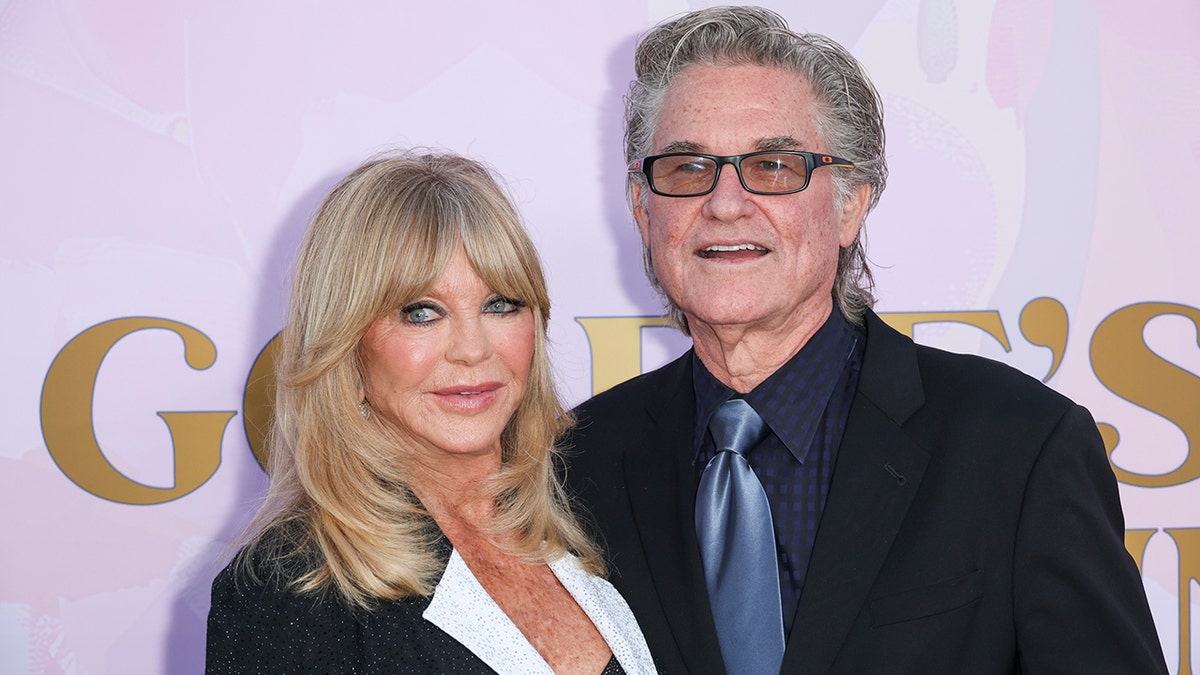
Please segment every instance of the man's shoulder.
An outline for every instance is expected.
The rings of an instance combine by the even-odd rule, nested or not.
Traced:
[[[959,439],[951,444],[960,447],[1004,446],[1010,460],[1018,464],[1017,456],[1024,456],[1032,461],[1044,443],[1070,420],[1091,420],[1090,413],[1037,379],[1001,362],[977,355],[956,353],[917,344],[914,351],[920,380],[921,399],[908,416],[894,418],[927,448],[944,447],[944,439]],[[1093,425],[1091,435],[1097,434]]]
[[[661,422],[663,416],[672,418],[675,405],[690,405],[693,398],[691,387],[691,351],[662,367],[627,380],[579,404],[574,410],[575,423],[559,441],[565,461],[579,472],[589,473],[601,466],[608,467],[628,449],[640,445],[657,422]]]
[[[997,412],[1015,407],[1031,411],[1051,412],[1058,415],[1074,404],[1071,400],[1052,389],[1041,381],[1009,365],[983,356],[953,352],[917,343],[891,328],[871,322],[867,345],[868,354],[864,365],[862,386],[879,388],[881,384],[891,391],[904,384],[891,380],[901,380],[910,385],[919,387],[926,404],[945,403],[959,407],[979,406],[992,408]]]
[[[996,360],[978,355],[957,353],[922,345],[916,345],[917,360],[924,387],[928,397],[942,397],[962,403],[974,401],[982,405],[1005,407],[1016,406],[1045,411],[1053,410],[1060,411],[1073,405],[1073,401],[1039,380],[1016,368]]]
[[[659,400],[663,397],[679,395],[685,384],[689,383],[691,350],[663,366],[634,377],[598,394],[578,405],[575,409],[577,419],[605,419],[615,416],[626,416],[644,408],[650,402]]]

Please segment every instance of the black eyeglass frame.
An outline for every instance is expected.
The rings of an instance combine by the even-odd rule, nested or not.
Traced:
[[[807,188],[811,181],[811,177],[815,169],[823,166],[851,168],[855,166],[852,162],[832,155],[794,150],[764,150],[739,155],[723,156],[691,152],[674,152],[648,156],[630,163],[627,168],[629,173],[644,175],[651,191],[659,196],[686,198],[706,195],[712,192],[718,184],[722,167],[726,164],[733,164],[741,186],[748,192],[758,195],[783,195],[797,193]],[[806,173],[804,183],[799,187],[782,192],[754,190],[748,186],[743,176],[741,162],[748,158],[758,156],[779,154],[793,155],[804,158],[806,165]],[[684,194],[674,194],[663,192],[656,188],[651,171],[653,165],[657,160],[670,157],[697,157],[712,160],[717,164],[711,187],[703,191]]]

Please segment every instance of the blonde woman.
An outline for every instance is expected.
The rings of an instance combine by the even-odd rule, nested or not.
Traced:
[[[546,337],[549,301],[537,255],[508,200],[484,166],[456,155],[408,153],[369,161],[335,186],[310,225],[298,260],[278,366],[278,388],[269,466],[271,489],[247,545],[214,582],[208,625],[207,672],[385,672],[640,673],[654,670],[644,638],[625,602],[605,580],[602,558],[571,514],[554,472],[554,441],[571,420],[556,396],[547,358]]]

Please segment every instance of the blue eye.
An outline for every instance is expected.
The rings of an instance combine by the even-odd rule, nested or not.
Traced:
[[[526,306],[525,302],[500,296],[492,296],[485,304],[483,309],[485,313],[500,314],[507,314],[515,312]]]
[[[419,302],[405,306],[401,311],[404,321],[411,324],[425,324],[433,322],[442,316],[441,310],[434,304],[427,302]]]

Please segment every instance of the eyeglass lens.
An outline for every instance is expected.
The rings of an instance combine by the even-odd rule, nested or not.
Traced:
[[[805,158],[799,155],[784,153],[761,153],[742,158],[739,168],[744,187],[757,192],[768,193],[784,193],[798,190],[806,184],[808,169]],[[653,185],[658,191],[671,195],[691,195],[707,192],[715,186],[718,173],[718,163],[711,158],[691,155],[675,155],[656,159],[651,168]]]

